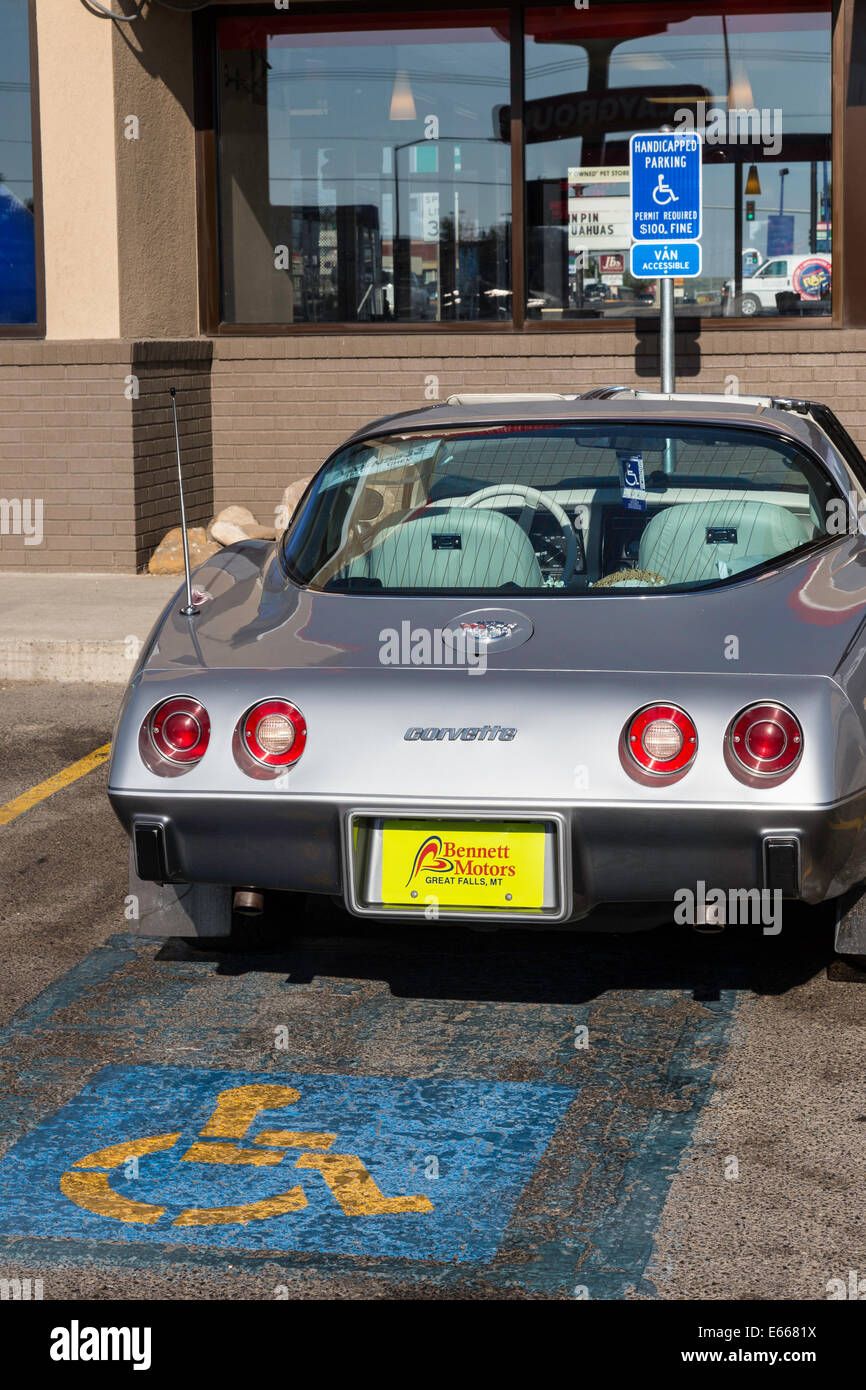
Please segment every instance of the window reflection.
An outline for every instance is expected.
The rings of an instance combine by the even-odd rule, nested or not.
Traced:
[[[34,324],[37,317],[35,262],[34,200],[29,57],[29,29],[27,0],[0,0],[0,323],[11,325]]]
[[[611,4],[580,11],[562,5],[526,11],[527,315],[532,318],[628,317],[656,311],[656,282],[634,281],[628,271],[628,138],[633,132],[665,126],[698,129],[704,136],[704,202],[703,273],[698,279],[675,282],[675,304],[692,315],[829,314],[832,276],[830,99],[830,5],[823,0],[755,5],[739,0],[712,8],[673,0],[662,8],[641,4]]]
[[[492,115],[509,99],[508,17],[493,11],[411,16],[349,16],[219,20],[219,144],[223,320],[240,323],[419,322],[511,319],[510,150]]]
[[[510,322],[512,317],[510,37],[505,10],[218,18],[218,187],[222,321],[243,324]],[[675,283],[675,303],[690,314],[752,316],[829,314],[832,294],[831,0],[670,1],[664,7],[616,0],[581,10],[570,4],[526,6],[524,129],[526,174],[525,313],[532,321],[631,316],[658,312],[656,281],[635,281],[629,272],[628,140],[632,133],[666,126],[700,131],[704,140],[703,271],[699,278]]]

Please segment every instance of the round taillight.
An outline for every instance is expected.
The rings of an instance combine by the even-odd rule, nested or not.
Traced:
[[[624,744],[631,758],[642,771],[653,776],[668,776],[685,771],[694,759],[697,749],[697,730],[691,718],[679,707],[667,704],[655,704],[641,709],[630,720],[624,732]]]
[[[243,717],[241,734],[243,747],[260,764],[270,767],[287,767],[297,762],[304,750],[307,734],[306,724],[303,716],[296,706],[282,699],[270,699],[256,705]]]
[[[207,712],[199,702],[189,697],[176,697],[163,702],[153,710],[149,717],[149,730],[152,743],[162,757],[174,763],[191,764],[199,761],[207,750],[210,734],[210,722]]]
[[[793,714],[783,706],[771,703],[760,703],[748,707],[738,713],[730,723],[726,736],[728,747],[738,765],[751,775],[759,777],[773,777],[791,772],[802,754],[803,738],[801,726]]]

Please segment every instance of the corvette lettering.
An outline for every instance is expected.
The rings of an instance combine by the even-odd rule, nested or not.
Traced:
[[[512,741],[518,733],[517,728],[485,725],[486,726],[456,727],[427,727],[413,726],[407,729],[403,737],[405,741],[465,741]]]

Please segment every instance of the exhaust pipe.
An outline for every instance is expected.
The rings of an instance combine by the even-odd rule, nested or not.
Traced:
[[[245,887],[235,891],[233,901],[233,911],[241,915],[253,917],[263,913],[263,893],[251,887]]]
[[[723,932],[726,926],[726,916],[723,906],[714,903],[696,907],[693,921],[691,925],[696,932],[704,934],[715,934]]]

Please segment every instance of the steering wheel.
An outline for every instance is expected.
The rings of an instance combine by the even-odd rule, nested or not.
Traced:
[[[501,483],[487,486],[461,501],[463,506],[474,507],[481,505],[491,508],[522,504],[522,508],[518,523],[528,536],[531,525],[532,513],[541,505],[549,510],[561,528],[565,542],[566,550],[560,581],[565,583],[572,577],[578,557],[577,540],[568,515],[563,507],[554,499],[537,489],[520,483]]]

